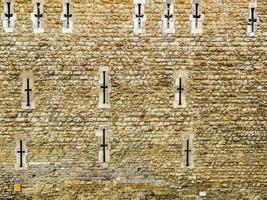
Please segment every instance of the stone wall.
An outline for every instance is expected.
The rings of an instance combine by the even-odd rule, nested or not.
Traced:
[[[86,1],[74,0],[73,33],[65,34],[61,32],[62,26],[60,19],[63,4],[59,1],[45,0],[44,8],[45,16],[44,34],[33,33],[30,15],[32,8],[31,1],[16,0],[14,10],[17,15],[14,33],[6,33],[0,29],[0,199],[112,199],[116,200],[123,199],[212,199],[266,199],[267,173],[267,135],[266,131],[267,81],[267,0],[258,0],[257,12],[260,21],[255,37],[247,37],[247,20],[249,0],[232,1],[228,0],[203,0],[202,10],[205,17],[203,23],[203,34],[192,36],[189,18],[192,6],[190,0],[175,0],[175,34],[162,34],[161,16],[163,5],[161,0],[147,0],[145,6],[147,16],[146,33],[135,35],[133,31],[133,3],[128,0],[120,0]],[[102,123],[108,124],[111,131],[111,160],[107,167],[103,167],[98,161],[98,139],[95,134]],[[174,94],[174,81],[173,74],[184,66],[188,72],[187,91],[187,108],[173,108]],[[20,75],[23,70],[32,70],[34,77],[34,88],[35,110],[21,110],[21,92],[22,82]],[[99,88],[98,81],[100,67],[109,67],[112,87],[110,99],[111,109],[98,109]],[[184,133],[194,134],[194,169],[182,168],[182,137]],[[24,171],[15,170],[16,156],[16,140],[22,137],[26,139],[28,152],[27,159],[28,169]],[[14,192],[14,184],[21,184],[21,192]],[[207,191],[206,197],[198,196],[201,191]]]

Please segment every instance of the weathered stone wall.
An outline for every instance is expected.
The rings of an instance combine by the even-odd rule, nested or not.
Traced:
[[[1,29],[0,36],[0,199],[155,199],[201,199],[198,195],[200,191],[207,191],[207,197],[202,199],[266,199],[267,173],[266,98],[267,68],[267,0],[258,0],[257,14],[260,20],[256,37],[247,37],[247,17],[249,0],[232,1],[228,0],[204,0],[202,7],[205,18],[203,24],[203,34],[195,36],[191,34],[189,16],[191,12],[191,2],[187,0],[175,0],[176,34],[164,35],[161,28],[162,1],[147,1],[145,7],[147,16],[146,33],[138,35],[133,34],[133,4],[129,1],[86,1],[74,0],[74,28],[71,34],[61,34],[62,24],[60,17],[63,4],[59,1],[46,0],[44,5],[45,19],[45,32],[41,34],[33,34],[30,16],[32,5],[30,1],[16,0],[14,9],[17,15],[14,33],[6,33]],[[112,133],[111,140],[111,161],[106,169],[98,163],[98,138],[94,135],[102,123],[108,123]],[[187,108],[173,108],[174,90],[173,73],[184,66],[188,72],[187,93]],[[35,110],[21,110],[21,93],[22,81],[20,77],[22,70],[31,70],[34,75]],[[98,68],[104,66],[109,67],[112,87],[110,100],[111,109],[99,109]],[[182,157],[182,133],[194,133],[194,168],[190,170],[181,167]],[[19,137],[26,137],[28,153],[27,160],[29,168],[25,171],[14,171],[16,142]],[[22,187],[22,192],[14,192],[14,186],[18,182]],[[1,5],[0,12],[4,12]]]

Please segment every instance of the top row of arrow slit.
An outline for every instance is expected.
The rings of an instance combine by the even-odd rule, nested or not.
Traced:
[[[144,33],[145,31],[146,14],[145,13],[145,0],[134,0],[134,8],[133,25],[134,33]],[[173,0],[165,0],[164,5],[164,11],[162,14],[162,27],[163,33],[175,33],[175,22],[174,5]],[[192,9],[192,14],[190,15],[191,27],[191,32],[194,34],[198,34],[203,32],[203,26],[204,14],[202,13],[202,9],[201,0],[193,0]],[[44,17],[43,0],[33,0],[33,13],[31,13],[31,17],[33,29],[35,33],[44,33]],[[3,25],[5,32],[13,32],[15,24],[16,17],[16,13],[14,13],[14,0],[6,0],[4,4],[4,12],[2,15]],[[63,11],[60,18],[63,22],[62,33],[71,33],[73,29],[73,5],[70,0],[63,3]],[[249,3],[248,10],[247,28],[247,32],[248,36],[254,36],[256,33],[258,18],[256,10],[257,6],[257,3]]]

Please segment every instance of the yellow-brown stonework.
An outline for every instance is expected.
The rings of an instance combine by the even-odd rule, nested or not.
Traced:
[[[63,3],[58,0],[44,0],[44,33],[34,34],[30,17],[33,7],[31,0],[15,0],[14,11],[17,15],[14,32],[5,34],[1,19],[0,24],[0,117],[0,199],[24,199],[67,200],[74,199],[155,200],[192,199],[229,200],[239,199],[262,200],[267,198],[267,168],[266,164],[267,140],[266,126],[267,114],[267,0],[257,0],[257,14],[259,19],[256,36],[252,37],[247,36],[248,10],[249,0],[202,0],[203,33],[196,35],[191,34],[190,19],[192,5],[190,0],[174,0],[175,34],[162,34],[163,0],[145,0],[145,33],[134,35],[133,28],[134,5],[132,0],[73,0],[73,33],[62,33],[62,23],[60,19]],[[103,123],[108,124],[110,131],[110,162],[104,167],[98,162],[98,139],[95,133]],[[188,76],[186,86],[187,108],[174,108],[174,74],[182,68],[186,69]],[[22,110],[22,71],[31,71],[33,75],[35,109]],[[111,85],[110,98],[110,108],[99,109],[99,67],[108,67]],[[182,138],[185,133],[193,134],[193,155],[194,167],[189,169],[182,167]],[[25,139],[27,146],[27,170],[16,170],[16,141],[21,138]],[[14,186],[17,182],[22,187],[20,192],[14,191]],[[0,12],[4,13],[2,1]]]
[[[21,190],[21,185],[16,183],[15,185],[14,183],[14,192],[20,192]]]

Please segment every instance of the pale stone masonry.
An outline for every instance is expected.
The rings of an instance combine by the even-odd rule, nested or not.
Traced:
[[[134,30],[135,1],[119,0],[81,0],[64,1],[54,0],[36,1],[12,0],[11,33],[7,27],[5,1],[1,2],[0,43],[0,199],[30,199],[61,200],[80,199],[149,200],[200,199],[219,200],[238,199],[261,200],[266,199],[267,173],[267,135],[266,131],[267,109],[267,0],[254,1],[200,0],[201,31],[195,34],[192,30],[193,0],[176,0],[172,1],[154,0],[141,1],[144,5],[141,30]],[[176,31],[164,32],[163,20],[167,1],[173,4],[173,27]],[[108,71],[108,106],[103,109],[100,105],[103,68]],[[181,86],[185,88],[182,99],[186,100],[186,106],[176,107],[177,93],[174,89],[181,83],[176,81],[180,76],[185,79]],[[67,7],[63,8],[69,1],[71,17],[69,26],[71,30],[62,31],[66,25]],[[43,14],[39,29],[35,14],[37,2],[42,3],[39,14]],[[25,106],[29,89],[31,109]],[[249,34],[253,28],[247,24],[253,22],[255,34]],[[103,127],[107,130],[103,144]],[[29,87],[26,91],[27,79],[29,79]],[[105,164],[103,155],[105,145]]]

